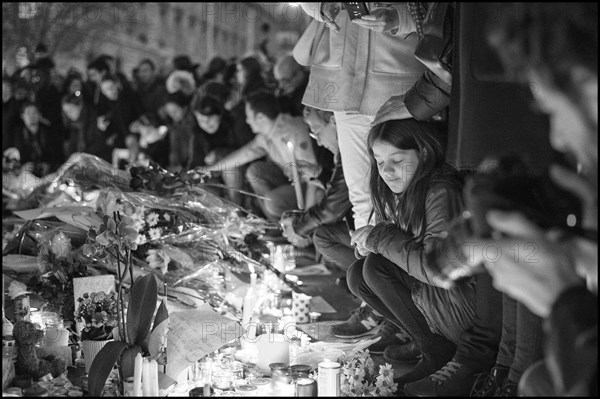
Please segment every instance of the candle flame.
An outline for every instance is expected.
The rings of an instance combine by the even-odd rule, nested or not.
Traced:
[[[292,141],[288,141],[287,143],[287,147],[290,149],[293,149],[294,146]]]

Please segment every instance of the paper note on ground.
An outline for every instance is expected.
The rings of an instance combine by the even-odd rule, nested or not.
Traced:
[[[167,374],[176,380],[183,371],[196,361],[222,347],[227,343],[241,336],[243,332],[240,324],[216,313],[207,303],[197,309],[171,313],[169,316],[170,322],[167,344],[167,355],[168,361]]]

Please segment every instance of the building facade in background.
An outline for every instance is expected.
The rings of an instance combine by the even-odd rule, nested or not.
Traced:
[[[273,57],[289,51],[309,22],[300,8],[293,3],[81,3],[3,3],[3,67],[12,72],[17,66],[17,55],[24,47],[31,53],[36,44],[41,41],[48,45],[59,71],[64,71],[71,67],[84,71],[88,62],[98,55],[104,53],[115,56],[118,60],[122,71],[128,76],[141,59],[151,57],[164,72],[169,70],[172,57],[182,54],[188,54],[193,62],[205,67],[211,58],[218,55],[224,58],[240,57],[257,51],[261,48]]]

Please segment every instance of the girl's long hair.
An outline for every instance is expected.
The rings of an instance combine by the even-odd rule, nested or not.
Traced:
[[[368,141],[371,169],[370,183],[373,206],[373,211],[376,221],[391,221],[418,239],[425,231],[426,223],[425,204],[428,191],[434,184],[442,182],[453,184],[460,190],[461,181],[456,170],[449,165],[445,163],[442,147],[436,136],[441,132],[434,123],[417,121],[413,119],[387,121],[375,126],[369,134]],[[419,163],[412,178],[405,191],[400,194],[393,193],[379,174],[377,163],[374,156],[372,148],[375,141],[381,141],[401,150],[415,150],[418,155]]]

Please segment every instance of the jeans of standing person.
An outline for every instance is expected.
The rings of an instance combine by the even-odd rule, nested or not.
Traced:
[[[331,263],[345,272],[356,260],[354,253],[354,249],[350,244],[350,238],[349,231],[344,221],[336,223],[319,226],[313,233],[313,242],[315,249],[327,262]]]
[[[246,173],[246,177],[255,194],[268,198],[265,200],[259,200],[259,205],[265,216],[271,221],[278,221],[283,213],[288,210],[293,210],[297,209],[297,203],[294,186],[288,179],[279,165],[273,162],[263,161],[258,161],[249,165]],[[302,191],[305,191],[306,185],[302,183]]]
[[[349,268],[347,274],[348,286],[353,294],[364,301],[375,310],[393,323],[407,331],[424,356],[429,361],[440,361],[444,363],[452,358],[456,350],[456,345],[445,337],[432,332],[424,316],[414,303],[412,296],[413,286],[417,281],[400,267],[380,255],[370,254],[365,258],[357,261]]]
[[[508,378],[517,384],[525,370],[537,361],[542,359],[543,355],[543,340],[542,319],[531,312],[526,306],[511,298],[507,295],[503,293],[503,312],[502,335],[499,347],[499,351],[496,362],[501,365],[510,368]]]
[[[368,145],[367,140],[370,129],[370,123],[374,120],[374,116],[365,115],[342,112],[334,112],[338,136],[338,142],[344,175],[349,192],[349,198],[353,206],[355,228],[358,229],[367,225],[372,206],[370,194],[369,177],[370,163],[368,153]]]
[[[502,294],[493,287],[491,276],[486,273],[482,273],[475,276],[477,284],[475,315],[472,326],[463,332],[457,350],[455,360],[460,363],[468,366],[475,370],[486,371],[490,369],[494,366],[498,352],[500,340],[502,332]]]

